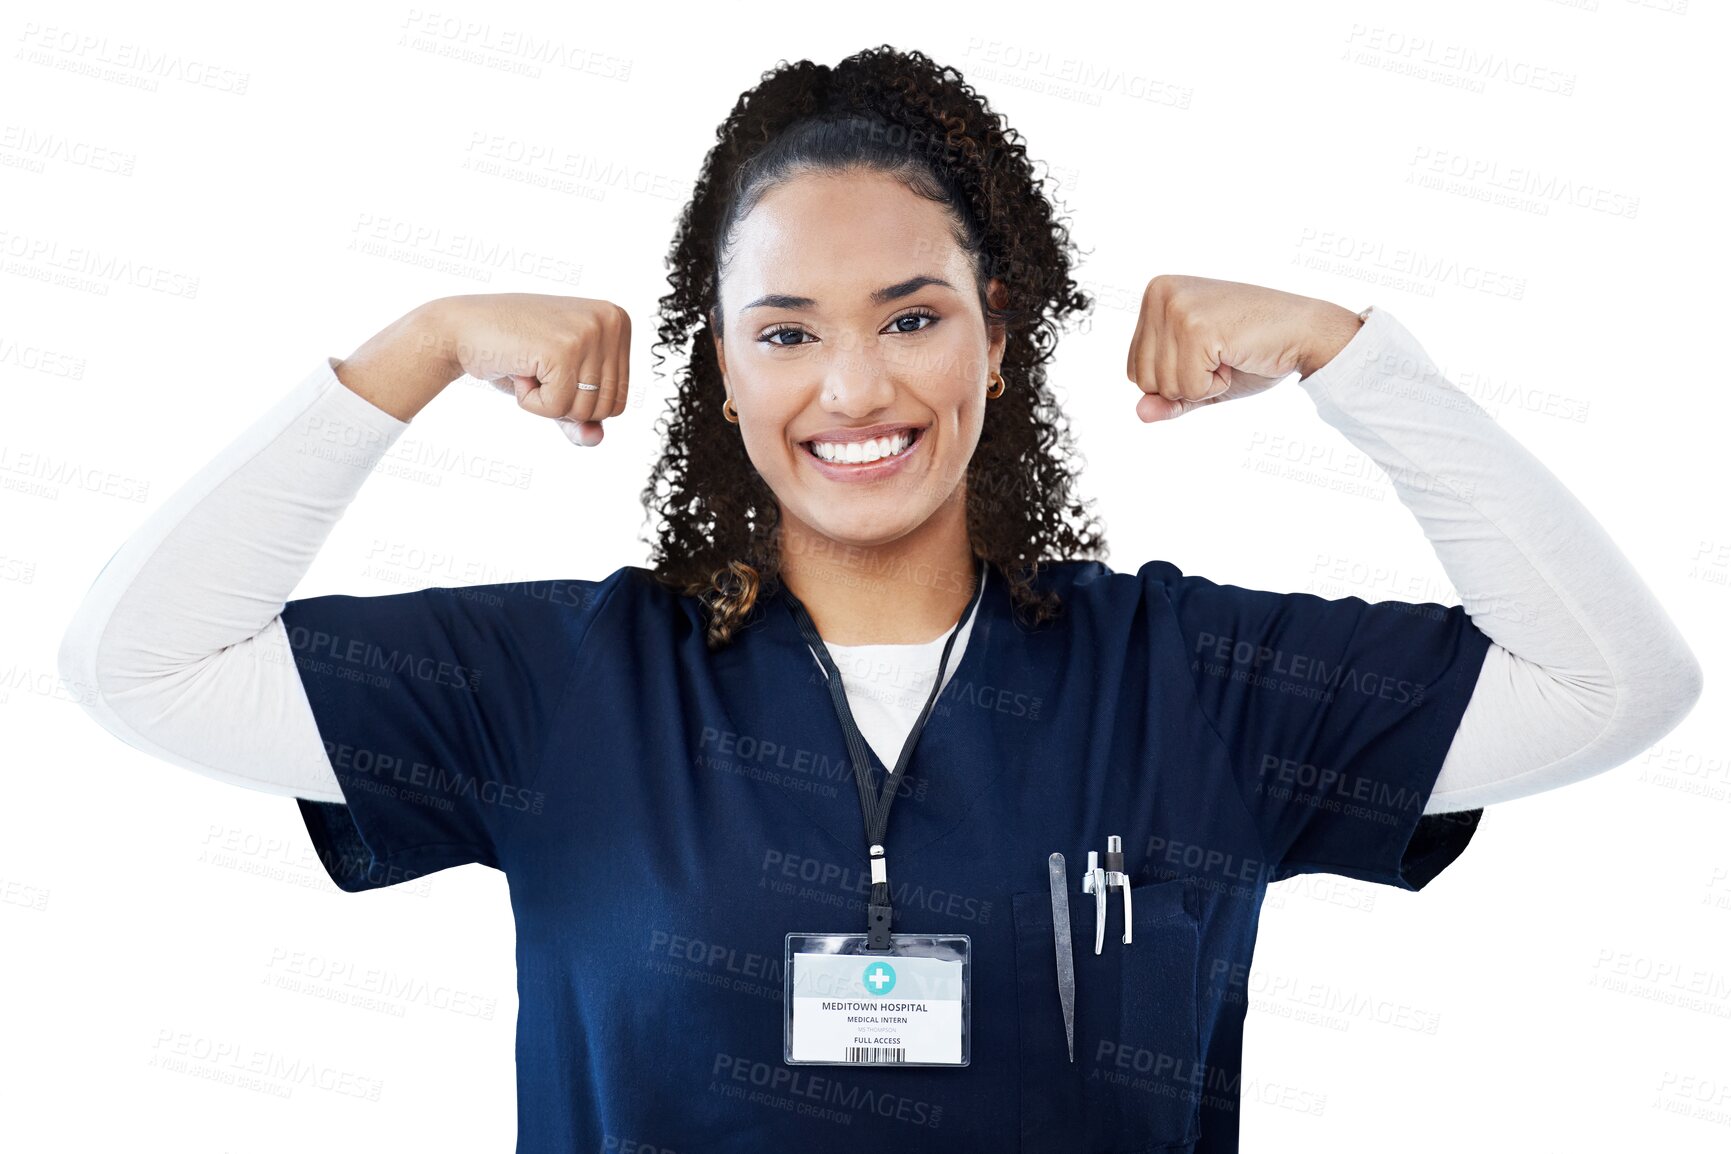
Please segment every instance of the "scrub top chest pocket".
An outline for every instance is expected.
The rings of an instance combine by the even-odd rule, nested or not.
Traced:
[[[1059,996],[1050,892],[1042,890],[1013,894],[1018,1026],[1020,1031],[1021,1133],[1024,1154],[1131,1154],[1188,1150],[1199,1137],[1201,1060],[1197,977],[1200,931],[1193,879],[1179,877],[1135,886],[1131,945],[1122,943],[1122,920],[1111,917],[1102,954],[1094,954],[1095,903],[1072,894],[1070,913],[1075,971],[1075,1062],[1069,1060]]]

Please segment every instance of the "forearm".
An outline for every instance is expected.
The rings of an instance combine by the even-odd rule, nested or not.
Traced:
[[[336,376],[350,391],[402,422],[409,421],[451,382],[462,375],[452,328],[445,318],[445,297],[419,306],[373,336],[335,366]]]
[[[1320,368],[1299,380],[1324,418],[1387,472],[1399,497],[1419,521],[1467,612],[1494,643],[1427,810],[1461,809],[1549,788],[1619,765],[1670,730],[1699,696],[1700,666],[1669,616],[1601,525],[1549,469],[1440,372],[1411,334],[1383,309],[1373,307],[1362,330]]]

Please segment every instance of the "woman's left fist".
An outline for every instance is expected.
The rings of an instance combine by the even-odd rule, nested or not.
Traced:
[[[1260,393],[1295,371],[1306,377],[1331,359],[1363,325],[1356,313],[1328,302],[1255,285],[1197,277],[1162,274],[1151,279],[1144,293],[1127,361],[1127,376],[1146,394],[1137,401],[1137,413],[1145,423],[1169,419],[1197,407]]]

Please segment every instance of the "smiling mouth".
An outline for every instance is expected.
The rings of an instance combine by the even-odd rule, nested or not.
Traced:
[[[803,448],[813,456],[831,465],[870,464],[904,455],[918,443],[924,432],[924,428],[908,428],[894,434],[865,441],[845,442],[827,442],[807,441],[801,443]]]

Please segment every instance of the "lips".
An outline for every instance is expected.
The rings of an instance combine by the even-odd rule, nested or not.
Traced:
[[[872,482],[893,475],[906,466],[909,460],[921,455],[926,429],[900,425],[901,433],[912,435],[907,446],[895,454],[868,461],[850,462],[845,460],[831,461],[819,456],[810,441],[801,442],[802,454],[810,465],[826,478],[833,481]],[[860,438],[849,441],[829,443],[860,444]]]
[[[839,465],[869,464],[899,456],[911,450],[919,440],[924,430],[916,427],[905,426],[893,431],[869,437],[849,438],[818,438],[800,443],[809,454],[830,464]]]

